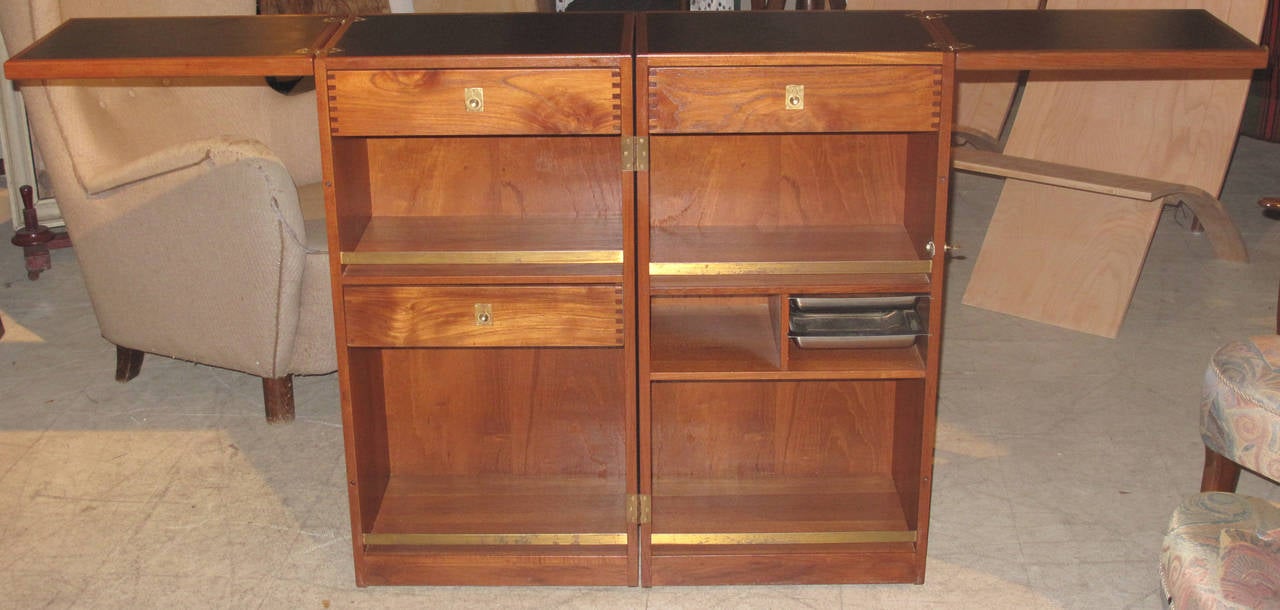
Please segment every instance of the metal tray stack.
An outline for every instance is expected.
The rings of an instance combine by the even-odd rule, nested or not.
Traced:
[[[790,299],[790,316],[789,335],[799,347],[809,349],[890,348],[911,346],[917,337],[927,332],[916,307],[920,295],[894,295],[869,297],[795,297]]]

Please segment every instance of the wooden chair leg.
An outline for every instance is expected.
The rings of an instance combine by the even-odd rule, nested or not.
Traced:
[[[288,375],[278,378],[262,378],[266,418],[268,423],[283,423],[293,421],[295,416],[292,376]]]
[[[1201,487],[1202,492],[1212,491],[1235,492],[1242,467],[1237,464],[1206,447],[1205,452],[1205,459]]]
[[[115,378],[117,382],[124,383],[133,379],[139,374],[145,353],[141,351],[128,348],[121,346],[117,346],[117,364]]]

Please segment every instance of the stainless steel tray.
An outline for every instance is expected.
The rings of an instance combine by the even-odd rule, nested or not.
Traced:
[[[885,310],[910,309],[914,307],[917,299],[922,295],[882,295],[879,296],[837,297],[829,296],[808,296],[791,298],[791,307],[793,311],[800,311],[804,312],[866,310]]]
[[[793,312],[789,329],[791,338],[802,348],[832,349],[905,347],[914,343],[916,337],[924,332],[919,314],[914,309],[895,309],[889,310],[851,311],[832,313]]]

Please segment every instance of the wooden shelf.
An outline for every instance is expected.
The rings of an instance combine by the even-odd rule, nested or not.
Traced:
[[[471,264],[467,265],[349,265],[343,270],[343,285],[437,285],[477,284],[494,285],[519,284],[594,284],[621,283],[623,276],[623,264],[541,265],[494,265]]]
[[[926,374],[925,362],[917,345],[899,348],[867,349],[802,349],[791,343],[787,363],[787,367],[791,378],[812,376],[825,379],[894,379],[923,378]]]
[[[721,295],[800,294],[889,294],[928,293],[930,289],[930,276],[923,273],[906,274],[764,275],[658,276],[650,276],[650,294],[665,296],[696,295],[712,293]]]
[[[780,354],[775,323],[768,297],[755,298],[697,299],[675,299],[655,300],[651,312],[651,379],[712,378],[758,378],[761,374],[779,372]]]
[[[504,535],[515,538],[521,535],[574,534],[608,535],[626,545],[626,485],[624,480],[577,476],[462,476],[442,477],[393,475],[388,482],[374,526],[369,533],[380,546],[419,546],[430,544],[426,538],[416,540],[414,535]],[[472,545],[497,546],[528,546],[523,544],[485,544],[478,538]],[[451,546],[447,537],[435,545]]]
[[[342,254],[344,284],[401,284],[474,283],[497,284],[530,283],[616,283],[623,281],[622,223],[620,218],[555,218],[433,217],[406,216],[402,217],[374,217],[368,222],[355,248]]]
[[[370,219],[353,250],[343,253],[343,257],[360,258],[367,256],[406,253],[406,259],[418,254],[430,256],[435,254],[508,253],[496,258],[509,258],[524,253],[584,252],[583,257],[604,257],[612,260],[582,260],[577,263],[621,263],[623,242],[622,219],[618,217],[585,218],[571,217],[538,217],[534,218],[462,216],[378,216]]]
[[[789,226],[772,228],[749,226],[654,227],[651,232],[651,260],[656,263],[721,261],[732,262],[838,261],[904,261],[923,262],[901,225],[858,225],[854,226]]]
[[[914,533],[907,523],[900,497],[891,477],[885,473],[849,477],[706,479],[655,478],[652,501],[654,544],[698,544],[696,536],[666,536],[670,534],[709,534],[702,539],[708,544],[717,544],[717,534],[761,534],[754,543],[748,537],[746,544],[768,544],[768,540],[779,540],[778,544],[804,544],[796,540],[809,540],[811,544],[821,544],[821,538],[798,536],[789,538],[784,534],[829,533],[831,544],[881,543],[914,541]]]

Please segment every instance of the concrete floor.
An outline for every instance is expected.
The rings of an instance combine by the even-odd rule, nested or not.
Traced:
[[[1265,218],[1253,204],[1259,195],[1280,193],[1280,146],[1243,138],[1223,196],[1251,248],[1252,264],[1215,262],[1205,239],[1188,234],[1177,211],[1166,210],[1124,327],[1116,340],[1088,336],[965,306],[959,302],[998,192],[999,181],[968,176],[958,179],[953,235],[970,257],[951,261],[930,553],[926,585],[662,588],[356,588],[353,581],[337,388],[334,375],[297,379],[298,420],[289,426],[264,424],[259,381],[246,375],[149,356],[138,379],[124,385],[113,382],[114,347],[100,338],[72,251],[54,252],[54,268],[35,282],[27,281],[17,249],[0,250],[0,313],[9,332],[0,342],[0,607],[168,607],[301,608],[359,607],[858,608],[1160,608],[1157,563],[1163,527],[1178,501],[1197,490],[1202,453],[1196,424],[1202,372],[1213,349],[1232,338],[1273,333],[1280,268],[1280,222]],[[1280,500],[1276,486],[1246,473],[1240,491]]]

